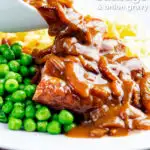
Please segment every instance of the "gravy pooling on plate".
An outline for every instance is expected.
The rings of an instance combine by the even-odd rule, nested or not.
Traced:
[[[144,67],[139,58],[133,57],[127,57],[125,54],[126,46],[118,39],[109,39],[104,37],[107,32],[107,26],[101,19],[93,18],[89,16],[84,16],[77,12],[72,6],[72,0],[50,0],[44,1],[30,0],[29,3],[35,6],[45,19],[49,25],[49,35],[56,37],[53,45],[49,48],[45,50],[34,50],[32,54],[38,64],[44,65],[43,66],[41,78],[35,93],[33,100],[50,106],[51,108],[58,109],[68,109],[80,114],[83,114],[85,118],[82,125],[69,132],[68,135],[74,137],[100,137],[106,135],[126,135],[128,131],[136,129],[139,130],[150,130],[150,121],[148,115],[150,111],[150,74]]]

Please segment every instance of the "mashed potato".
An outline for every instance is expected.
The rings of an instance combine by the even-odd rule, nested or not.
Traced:
[[[148,31],[143,31],[146,29],[141,25],[142,24],[138,25],[135,23],[128,23],[126,20],[126,23],[121,23],[119,19],[118,21],[114,22],[105,21],[108,26],[108,32],[106,36],[109,38],[109,37],[114,38],[121,39],[125,44],[127,46],[126,51],[127,56],[136,56],[140,58],[143,63],[148,69],[149,71],[150,67],[149,65],[150,55],[150,37],[148,33],[145,33]]]
[[[54,40],[54,37],[50,37],[48,34],[48,30],[46,29],[43,30],[34,31],[28,32],[10,33],[0,33],[0,44],[2,41],[2,39],[7,39],[11,44],[16,42],[20,42],[23,46],[23,50],[27,52],[27,53],[31,53],[33,49],[44,49],[50,46],[50,44],[51,46]]]
[[[106,23],[108,26],[108,32],[106,36],[112,38],[114,38],[121,39],[126,45],[127,46],[126,53],[128,56],[137,56],[141,58],[148,57],[150,57],[150,37],[147,37],[144,32],[144,26],[141,30],[141,27],[134,23],[131,24],[131,23],[122,24],[116,21],[117,22],[112,22],[106,21]]]

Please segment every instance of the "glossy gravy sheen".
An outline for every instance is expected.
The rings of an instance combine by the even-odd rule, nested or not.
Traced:
[[[66,134],[66,136],[74,138],[91,138],[89,137],[97,138],[105,136],[107,133],[108,135],[108,130],[106,129],[97,129],[93,130],[93,134],[91,133],[92,127],[89,126],[91,125],[85,125],[87,126],[82,125],[84,126],[79,126],[73,129]],[[129,130],[127,129],[122,128],[118,128],[116,129],[112,129],[109,131],[109,135],[111,136],[118,137],[123,136],[127,136],[129,132]]]
[[[49,25],[49,35],[56,36],[54,44],[49,48],[44,50],[34,50],[32,54],[36,62],[42,66],[41,76],[40,81],[33,99],[34,101],[42,103],[59,110],[64,109],[68,109],[79,114],[84,115],[83,125],[78,126],[67,134],[67,136],[76,137],[101,137],[105,135],[118,136],[127,135],[130,130],[150,130],[150,120],[147,114],[150,112],[150,74],[144,67],[139,58],[133,57],[127,57],[125,53],[126,47],[119,39],[111,39],[106,36],[107,30],[107,26],[101,19],[93,18],[89,16],[83,16],[72,7],[72,1],[68,0],[51,0],[45,1],[29,0],[28,2],[37,8],[38,10],[45,19]]]

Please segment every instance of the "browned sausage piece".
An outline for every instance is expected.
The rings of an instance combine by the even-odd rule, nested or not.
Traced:
[[[108,62],[106,57],[102,56],[101,55],[99,62],[99,68],[102,73],[109,79],[113,81],[118,80],[120,79],[111,71],[111,70],[108,65]]]

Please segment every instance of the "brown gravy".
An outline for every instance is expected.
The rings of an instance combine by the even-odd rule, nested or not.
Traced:
[[[78,126],[67,133],[66,132],[66,136],[74,138],[91,138],[89,137],[97,138],[105,136],[107,133],[110,136],[118,137],[123,136],[127,136],[129,134],[129,130],[125,128],[112,129],[108,131],[107,129],[103,130],[105,129],[98,129],[92,130],[92,129],[91,125],[83,125],[81,126],[82,125]]]
[[[56,36],[54,44],[48,49],[40,51],[37,50],[33,51],[33,56],[38,64],[44,66],[42,70],[42,76],[33,99],[35,101],[48,105],[52,108],[59,109],[68,109],[72,111],[86,116],[84,121],[90,122],[88,124],[79,126],[75,128],[67,134],[67,136],[74,137],[101,137],[105,135],[118,136],[127,135],[130,130],[150,130],[150,119],[146,113],[150,113],[150,74],[145,69],[139,58],[133,57],[127,57],[125,54],[126,46],[118,39],[106,39],[105,35],[107,31],[107,27],[104,22],[100,19],[93,18],[89,16],[84,17],[73,8],[71,0],[53,0],[45,1],[29,0],[29,2],[37,8],[49,25],[49,34],[52,36]]]

